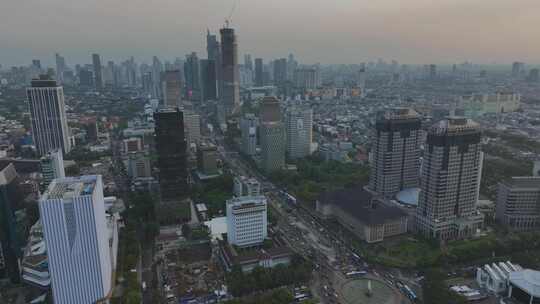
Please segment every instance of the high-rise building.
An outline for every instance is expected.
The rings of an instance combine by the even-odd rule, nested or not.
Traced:
[[[241,247],[248,247],[262,244],[267,236],[267,202],[265,196],[245,196],[241,197],[236,197],[226,201],[227,228],[227,239],[229,244]]]
[[[94,73],[95,79],[94,78],[95,89],[99,91],[102,90],[103,86],[102,69],[100,58],[100,54],[93,54],[92,57]]]
[[[65,178],[65,172],[62,151],[59,149],[56,150],[52,150],[50,151],[40,159],[40,163],[42,178],[42,189],[46,189],[53,180],[57,178]]]
[[[287,109],[285,122],[286,128],[286,142],[287,156],[291,159],[296,159],[305,157],[311,155],[312,133],[313,110],[308,107],[293,107],[288,109]]]
[[[205,59],[200,60],[201,79],[202,101],[214,100],[217,98],[216,85],[216,71],[215,60]]]
[[[406,108],[397,108],[379,114],[377,118],[375,129],[372,140],[372,152],[373,158],[371,164],[370,182],[369,187],[372,190],[383,196],[390,197],[404,189],[417,187],[419,182],[420,155],[421,135],[421,123],[420,116],[414,110]]]
[[[525,64],[522,62],[514,62],[512,65],[512,76],[515,77],[519,77],[522,73],[524,70]]]
[[[78,73],[79,83],[80,86],[83,86],[88,88],[93,87],[94,82],[93,77],[93,72],[85,68],[82,69],[80,69]]]
[[[241,142],[241,146],[242,152],[247,155],[252,156],[256,154],[257,142],[257,130],[259,122],[257,117],[253,113],[248,113],[240,120]]]
[[[163,71],[163,66],[161,62],[156,55],[153,57],[152,70],[151,72],[153,89],[152,97],[160,99],[162,96],[161,79],[161,75]]]
[[[429,67],[429,79],[431,79],[432,80],[437,78],[437,65],[433,64],[430,64]]]
[[[141,178],[147,178],[151,177],[152,170],[150,161],[150,157],[144,152],[132,152],[127,155],[127,175],[134,179]]]
[[[115,266],[115,253],[110,249],[103,193],[103,188],[101,175],[58,179],[54,180],[40,200],[39,206],[47,252],[54,302],[58,304],[66,303],[94,303],[106,300],[111,291],[113,284],[112,279]]]
[[[270,122],[281,121],[281,114],[280,103],[278,99],[272,96],[265,96],[260,103],[260,115],[259,115],[261,122]]]
[[[56,79],[59,84],[63,84],[64,83],[63,74],[66,69],[66,67],[65,58],[56,53],[55,55],[56,71]]]
[[[222,85],[222,61],[221,48],[216,36],[217,35],[211,35],[209,31],[207,31],[207,55],[208,60],[213,60],[215,69],[214,72],[215,85],[216,89],[215,99],[221,95]]]
[[[55,81],[45,77],[32,80],[30,88],[27,88],[27,94],[33,138],[39,155],[44,155],[52,150],[61,149],[65,155],[71,150],[71,144],[69,138],[69,133],[66,116],[64,99],[63,88],[57,85]]]
[[[24,196],[22,193],[19,177],[12,162],[6,165],[0,165],[0,280],[5,278],[14,283],[18,283],[20,279],[20,275],[19,266],[22,255],[22,248],[24,240],[22,239],[23,235],[19,232],[16,213],[23,205]]]
[[[281,119],[281,115],[279,101],[274,97],[264,97],[261,103],[261,112],[260,114],[261,120],[259,129],[261,149],[261,165],[264,171],[270,172],[282,169],[285,164],[285,133]]]
[[[201,92],[200,80],[199,61],[197,54],[193,51],[191,54],[186,56],[186,59],[184,65],[184,71],[186,86],[186,98],[190,100],[199,100]]]
[[[197,165],[198,171],[207,176],[215,175],[219,173],[217,164],[218,154],[217,148],[215,145],[208,143],[201,143],[197,149]]]
[[[537,231],[540,227],[540,177],[513,177],[508,180],[499,183],[498,188],[496,210],[496,220],[501,224],[513,231]]]
[[[319,71],[317,68],[297,68],[294,72],[294,79],[295,87],[304,89],[305,90],[311,90],[315,89],[321,85]]]
[[[418,205],[416,212],[416,228],[418,232],[426,236],[443,241],[472,237],[483,224],[483,215],[478,212],[475,206],[478,198],[478,186],[480,182],[481,158],[481,131],[478,124],[467,118],[451,117],[437,123],[429,129],[421,175],[421,188]]]
[[[256,86],[260,87],[264,85],[264,72],[263,59],[261,58],[256,58],[255,61],[255,73],[254,78],[255,86]]]
[[[362,67],[358,72],[357,74],[356,85],[360,90],[361,97],[364,97],[366,94],[366,80],[367,76],[366,69]]]
[[[187,157],[186,153],[187,144],[185,138],[183,113],[177,108],[165,108],[154,113],[155,127],[155,144],[157,155],[157,166],[159,170],[159,179],[161,198],[162,201],[176,201],[182,199],[187,193],[188,188]]]
[[[249,196],[259,196],[260,194],[260,183],[254,178],[248,178],[245,176],[236,176],[234,179],[234,194],[236,197]]]
[[[201,123],[199,114],[189,111],[184,111],[184,128],[188,145],[197,144],[199,143],[201,137],[200,124]]]
[[[240,101],[239,82],[239,73],[236,35],[235,34],[234,29],[226,27],[220,30],[221,36],[221,56],[222,90],[219,92],[221,105],[223,107],[225,115],[229,115],[235,111],[239,105]]]
[[[245,54],[244,57],[244,65],[246,69],[253,70],[253,62],[250,54]]]
[[[163,93],[163,103],[165,107],[178,107],[182,105],[182,84],[181,75],[179,70],[172,70],[164,72],[164,78],[162,83],[163,87],[162,89]]]
[[[531,82],[537,83],[540,82],[540,70],[538,68],[534,68],[529,71],[528,81]]]
[[[274,84],[278,86],[284,84],[287,79],[287,59],[285,58],[282,58],[275,60],[273,66],[273,76]]]

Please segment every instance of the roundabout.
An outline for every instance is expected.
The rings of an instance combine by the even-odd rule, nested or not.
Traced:
[[[342,298],[345,304],[390,304],[399,303],[399,295],[389,286],[385,283],[379,280],[364,278],[346,281],[341,287],[341,292]],[[372,288],[368,288],[370,284]]]

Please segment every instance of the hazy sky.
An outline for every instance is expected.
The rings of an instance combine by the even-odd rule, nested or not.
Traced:
[[[112,59],[117,60],[133,55],[140,61],[150,62],[153,54],[168,60],[195,50],[205,58],[205,33],[207,28],[215,32],[220,28],[236,2],[232,22],[239,39],[239,54],[251,53],[253,57],[273,58],[284,57],[291,52],[303,63],[356,63],[383,58],[387,60],[395,59],[404,63],[450,63],[466,61],[508,63],[515,60],[536,63],[540,62],[540,0],[275,0],[0,0],[0,63],[6,66],[28,64],[32,58],[41,59],[44,64],[52,64],[55,51],[65,56],[68,64],[91,62],[90,53],[97,52],[102,55],[102,62]]]

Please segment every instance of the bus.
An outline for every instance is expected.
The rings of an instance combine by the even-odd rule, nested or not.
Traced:
[[[367,274],[367,272],[365,271],[352,271],[347,273],[346,272],[346,277],[349,278],[354,278],[363,276]]]

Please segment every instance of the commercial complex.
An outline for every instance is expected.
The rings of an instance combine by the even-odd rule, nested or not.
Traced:
[[[537,231],[540,227],[540,177],[513,177],[505,181],[499,183],[498,187],[496,211],[496,220],[501,224],[513,231]]]
[[[483,216],[475,208],[478,197],[478,186],[480,182],[481,158],[481,132],[478,124],[467,118],[451,117],[432,126],[428,134],[421,177],[421,188],[416,217],[416,229],[422,234],[442,241],[467,238],[473,236],[483,224]]]
[[[405,108],[397,108],[379,114],[377,119],[372,141],[373,147],[372,151],[373,159],[371,163],[371,171],[369,188],[383,196],[390,197],[404,189],[417,187],[419,182],[421,133],[421,123],[420,116],[414,110]]]
[[[226,203],[227,227],[227,235],[229,244],[241,247],[248,247],[262,244],[267,236],[267,202],[265,196],[243,196],[230,199]]]
[[[54,302],[58,304],[67,303],[92,303],[107,299],[111,295],[113,284],[113,273],[116,266],[116,252],[117,241],[111,242],[107,226],[101,176],[84,176],[73,178],[57,179],[53,181],[40,200],[39,207],[47,251]]]
[[[56,80],[50,80],[46,76],[32,80],[31,87],[27,88],[27,94],[32,132],[32,134],[37,151],[40,156],[45,154],[52,150],[61,149],[65,155],[71,150],[64,98],[63,88],[57,85]]]

